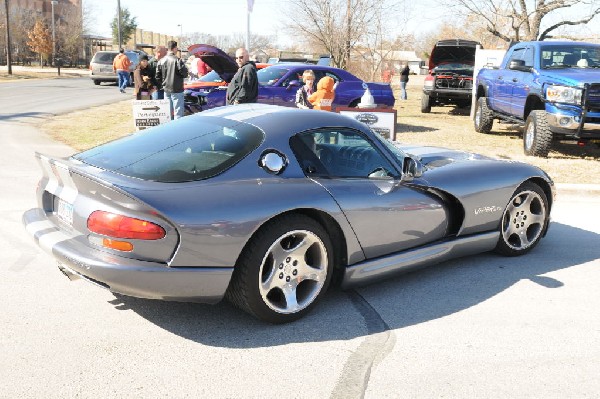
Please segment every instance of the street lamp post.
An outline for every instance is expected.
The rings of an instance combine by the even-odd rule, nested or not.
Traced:
[[[56,46],[55,25],[55,11],[54,6],[59,2],[56,0],[51,0],[52,21],[52,44],[53,48],[52,57],[52,63],[53,67],[55,65],[56,53]]]

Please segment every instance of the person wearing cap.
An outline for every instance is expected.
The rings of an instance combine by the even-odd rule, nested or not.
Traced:
[[[134,71],[134,95],[137,100],[141,100],[150,99],[151,93],[155,88],[152,83],[152,78],[151,69],[148,65],[149,60],[147,55],[141,55],[140,60],[138,65]]]

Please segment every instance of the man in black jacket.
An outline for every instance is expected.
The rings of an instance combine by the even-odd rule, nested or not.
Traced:
[[[167,51],[165,46],[159,45],[154,46],[154,55],[149,61],[148,66],[150,74],[152,81],[152,85],[157,89],[152,92],[152,100],[160,100],[164,99],[164,91],[161,86],[162,82],[158,82],[156,79],[156,73],[158,62],[166,55]]]
[[[257,69],[255,63],[249,60],[249,52],[244,48],[239,48],[236,52],[236,62],[240,68],[238,70],[229,84],[227,90],[226,99],[227,105],[234,105],[242,103],[255,103],[258,96],[258,86]]]
[[[156,79],[164,91],[165,95],[165,99],[169,100],[171,105],[171,109],[174,119],[182,118],[184,114],[184,80],[188,75],[188,70],[184,62],[176,56],[177,50],[177,42],[173,41],[169,41],[167,45],[169,50],[166,56],[158,62],[156,72]]]

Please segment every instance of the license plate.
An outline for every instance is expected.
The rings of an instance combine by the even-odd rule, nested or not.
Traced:
[[[73,219],[73,205],[59,198],[58,200],[57,215],[62,221],[70,225],[72,225]]]

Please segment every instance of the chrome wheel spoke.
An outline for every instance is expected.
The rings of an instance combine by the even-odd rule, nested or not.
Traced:
[[[543,225],[545,221],[545,219],[544,215],[535,214],[531,214],[529,221],[530,222],[529,225],[531,225],[538,224]]]
[[[529,239],[526,233],[526,231],[521,231],[518,235],[518,236],[520,243],[520,247],[522,248],[526,248],[532,243]]]
[[[300,264],[298,268],[298,275],[299,281],[310,280],[317,282],[325,281],[326,276],[326,271],[324,265],[316,265],[312,266],[307,264]]]
[[[296,286],[295,284],[287,284],[282,287],[282,291],[284,296],[286,305],[285,306],[285,310],[290,313],[300,310],[302,307],[298,304]]]

